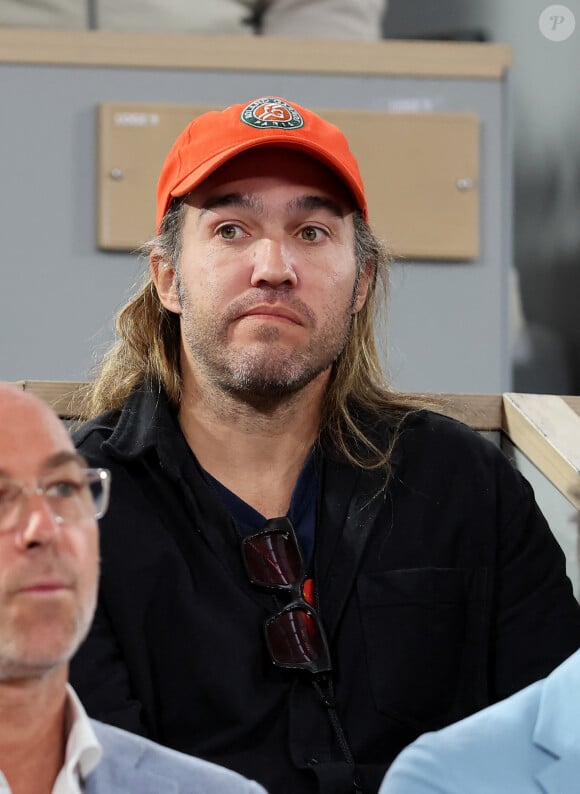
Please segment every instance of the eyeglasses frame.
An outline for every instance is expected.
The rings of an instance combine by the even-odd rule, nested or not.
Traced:
[[[85,486],[90,489],[92,483],[99,482],[103,488],[100,509],[98,509],[91,495],[91,499],[94,510],[89,514],[97,520],[103,517],[108,509],[110,496],[111,474],[109,470],[104,468],[81,468],[82,473],[85,479]],[[19,481],[11,478],[0,478],[8,481],[14,485],[18,486],[18,500],[20,504],[18,515],[19,521],[24,509],[23,499],[29,500],[34,495],[40,496],[45,499],[54,518],[59,525],[65,523],[65,519],[55,512],[50,499],[47,495],[47,491],[54,483],[43,485],[37,483],[35,487],[30,487]],[[0,528],[0,535],[6,534],[12,531],[12,527]]]

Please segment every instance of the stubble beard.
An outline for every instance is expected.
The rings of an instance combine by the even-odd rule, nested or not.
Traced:
[[[87,635],[91,624],[94,608],[86,609],[80,606],[72,614],[69,609],[63,610],[56,606],[47,605],[44,610],[40,610],[28,620],[24,617],[17,625],[0,628],[0,680],[4,681],[43,677],[64,664],[68,663]],[[56,631],[61,634],[61,640],[58,647],[50,646],[50,638],[47,649],[31,648],[28,640],[40,631],[50,632],[50,625],[56,626]]]
[[[266,323],[255,330],[255,338],[245,349],[235,348],[227,341],[231,322],[245,308],[257,304],[258,298],[250,296],[232,306],[225,316],[219,317],[195,312],[186,294],[180,291],[182,332],[191,357],[211,383],[219,390],[242,402],[261,407],[278,405],[299,392],[333,364],[346,345],[352,321],[352,303],[334,311],[329,308],[318,328],[314,314],[300,301],[291,296],[286,298],[285,303],[298,311],[313,328],[310,343],[302,350],[294,350],[282,341],[283,331],[276,325]],[[272,303],[280,298],[280,293],[270,290]],[[261,293],[259,302],[268,302]]]

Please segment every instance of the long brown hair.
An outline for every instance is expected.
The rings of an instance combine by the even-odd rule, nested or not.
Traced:
[[[388,471],[391,452],[396,436],[394,432],[388,449],[374,442],[368,427],[378,424],[396,430],[405,416],[428,403],[422,396],[396,392],[389,385],[380,366],[375,341],[375,324],[379,309],[386,296],[391,257],[385,246],[374,234],[358,210],[354,216],[355,256],[359,275],[366,267],[374,273],[364,307],[354,315],[346,345],[334,363],[323,405],[319,440],[336,450],[353,464],[371,469],[385,467]],[[180,317],[165,309],[160,301],[151,276],[148,271],[138,291],[119,312],[116,324],[117,340],[102,360],[96,379],[87,393],[82,410],[83,418],[92,418],[105,411],[120,410],[130,393],[138,387],[163,388],[171,404],[177,409],[181,399],[182,381],[180,367]],[[181,252],[181,234],[185,209],[185,197],[174,201],[164,218],[158,235],[142,247],[142,255],[156,257],[178,269]]]

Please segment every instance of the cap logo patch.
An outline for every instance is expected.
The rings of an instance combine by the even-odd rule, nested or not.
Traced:
[[[282,100],[270,97],[259,99],[246,106],[242,111],[240,118],[242,122],[252,127],[260,129],[297,129],[304,126],[304,120],[298,111],[289,104]]]

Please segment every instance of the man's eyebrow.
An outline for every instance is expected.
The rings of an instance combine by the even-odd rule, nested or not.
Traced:
[[[208,198],[201,207],[200,217],[211,210],[223,207],[235,207],[262,213],[264,208],[260,199],[252,195],[238,192],[233,192]],[[336,217],[343,218],[346,214],[343,206],[332,198],[313,194],[298,197],[288,202],[288,209],[292,211],[313,211],[322,209],[327,211]]]
[[[74,463],[83,469],[87,467],[87,462],[84,457],[75,452],[64,450],[63,451],[56,453],[42,462],[41,469],[44,471],[50,471],[68,463]],[[0,477],[5,477],[7,478],[11,476],[10,472],[6,469],[0,467]]]
[[[346,213],[344,207],[338,202],[326,196],[314,195],[305,195],[294,199],[288,203],[288,208],[292,210],[312,211],[321,209],[326,210],[338,218],[344,218]]]
[[[200,213],[200,217],[206,213],[214,209],[224,207],[234,207],[251,210],[258,212],[264,211],[261,201],[257,198],[251,195],[238,192],[233,192],[227,194],[210,197],[203,203]]]
[[[74,463],[83,468],[87,468],[87,463],[84,457],[75,452],[64,450],[51,456],[44,461],[41,468],[45,470],[50,470],[69,463]]]

